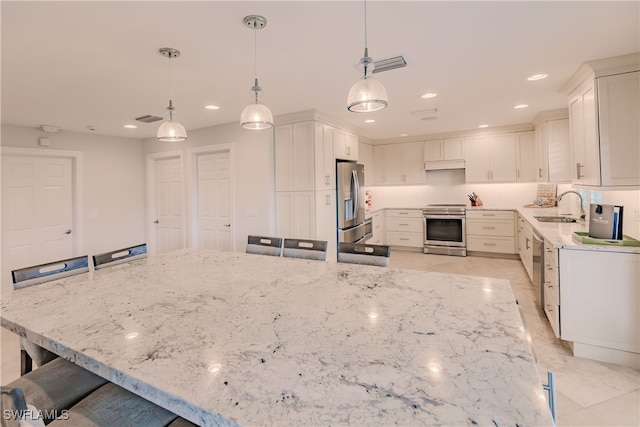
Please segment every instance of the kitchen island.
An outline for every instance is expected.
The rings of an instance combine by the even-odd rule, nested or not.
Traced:
[[[499,425],[553,425],[551,416],[508,280],[212,251],[182,250],[15,291],[1,300],[2,326],[200,425]]]

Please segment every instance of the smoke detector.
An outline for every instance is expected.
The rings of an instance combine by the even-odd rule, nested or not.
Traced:
[[[61,129],[61,127],[53,125],[39,125],[40,129],[46,133],[56,133],[60,131]]]

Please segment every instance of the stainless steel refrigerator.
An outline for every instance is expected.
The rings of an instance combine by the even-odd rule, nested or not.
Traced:
[[[363,242],[367,237],[365,222],[365,211],[364,190],[360,188],[364,181],[364,166],[353,162],[336,162],[337,213],[337,226],[338,242],[345,242],[354,243]]]

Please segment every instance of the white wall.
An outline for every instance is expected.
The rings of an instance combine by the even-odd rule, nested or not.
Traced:
[[[273,130],[248,130],[241,128],[238,122],[224,125],[189,131],[187,141],[176,143],[159,142],[155,138],[145,139],[144,144],[144,155],[166,151],[183,150],[185,159],[189,148],[220,144],[232,144],[235,158],[235,220],[234,227],[236,251],[245,251],[247,234],[260,234],[267,235],[272,234],[275,228],[274,211]],[[186,176],[190,175],[185,165]]]
[[[145,167],[142,140],[66,132],[51,134],[45,134],[38,129],[6,125],[1,125],[2,135],[1,146],[6,147],[15,147],[45,150],[65,150],[82,152],[84,162],[83,193],[84,253],[93,254],[145,242],[144,216],[145,210]],[[44,135],[51,140],[51,147],[40,147],[37,140]]]

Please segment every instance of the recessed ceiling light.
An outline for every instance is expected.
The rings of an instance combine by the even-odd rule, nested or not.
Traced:
[[[437,96],[437,93],[433,93],[429,92],[430,93],[426,93],[420,96],[423,98],[426,99],[433,98]]]
[[[482,124],[482,125],[477,126],[480,128],[486,128],[490,125],[486,124]]]
[[[220,109],[220,107],[215,105],[206,105],[205,108],[209,110],[216,110]]]
[[[368,119],[363,122],[367,123],[373,123],[376,121],[373,119]]]
[[[409,135],[407,133],[403,133],[399,135],[402,137],[405,137]]]
[[[138,127],[135,125],[131,124],[127,124],[123,126],[124,128],[131,129],[135,129]]]
[[[545,79],[545,78],[549,76],[546,74],[536,74],[527,78],[528,81],[533,81]]]
[[[526,104],[519,104],[514,106],[514,109],[521,109],[526,108],[529,106]]]

